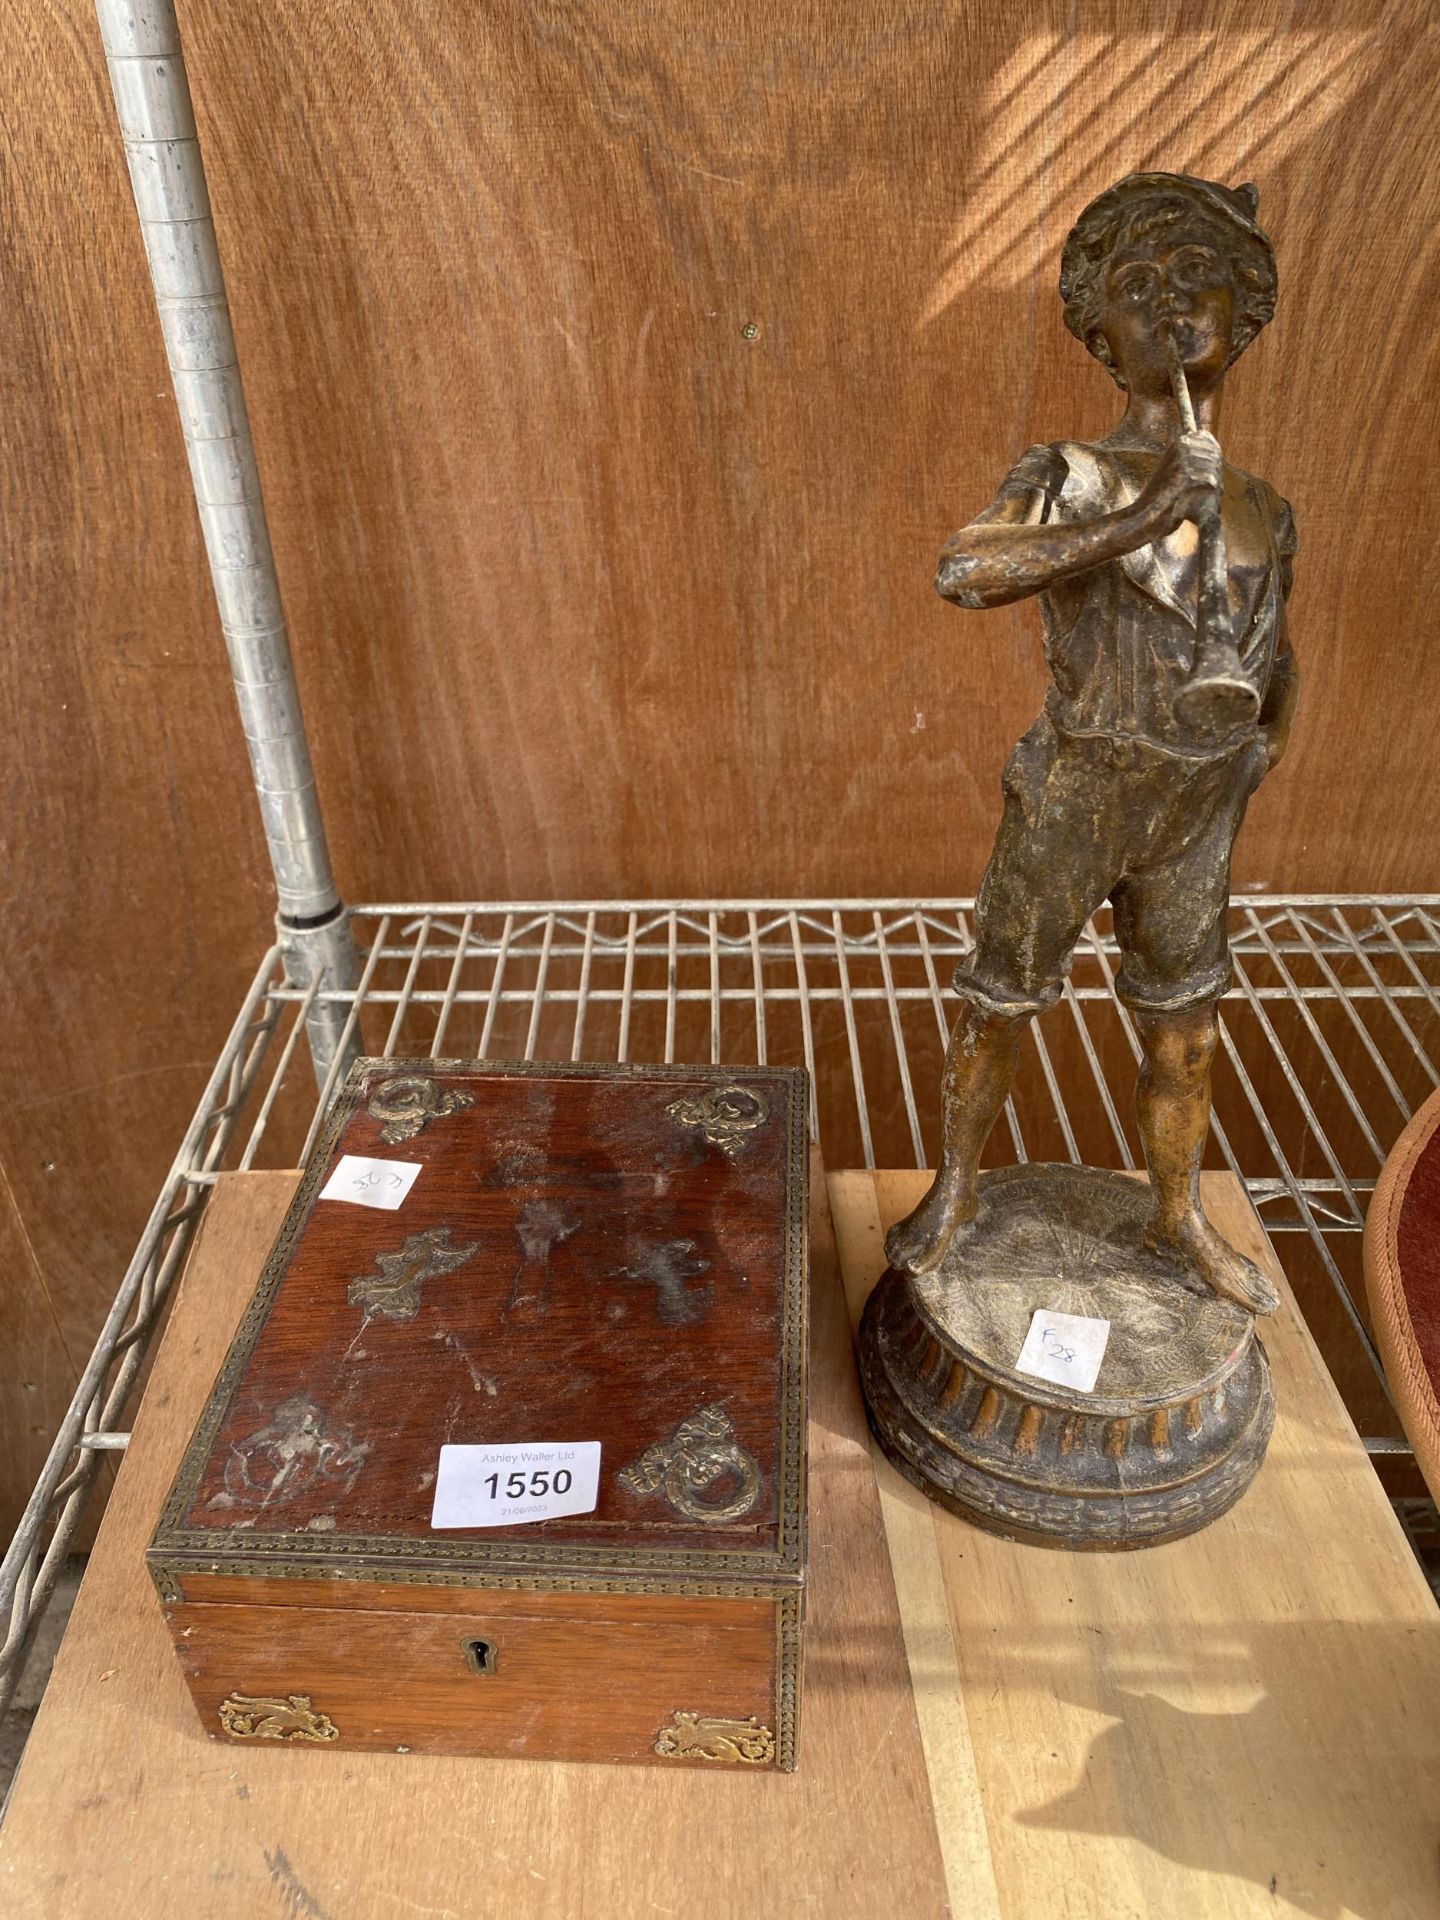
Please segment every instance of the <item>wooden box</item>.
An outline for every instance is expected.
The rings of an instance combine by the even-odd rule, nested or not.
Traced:
[[[186,1454],[147,1556],[203,1726],[214,1738],[370,1749],[794,1768],[804,1570],[807,1151],[804,1074],[791,1070],[361,1060],[338,1098]],[[499,1525],[431,1525],[442,1447],[584,1445],[600,1445],[595,1509]],[[395,1210],[359,1202],[383,1199],[419,1166]],[[498,1482],[479,1489],[485,1518],[495,1518]],[[358,1172],[343,1155],[385,1164]]]

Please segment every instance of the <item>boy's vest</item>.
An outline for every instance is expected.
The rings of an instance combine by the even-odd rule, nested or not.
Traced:
[[[1208,758],[1253,736],[1253,722],[1218,742],[1190,732],[1175,718],[1174,697],[1191,672],[1195,646],[1195,564],[1188,565],[1180,585],[1150,544],[1038,596],[1042,610],[1046,657],[1054,682],[1045,704],[1055,724],[1067,733],[1134,739],[1188,758]],[[1230,568],[1232,614],[1243,673],[1264,701],[1283,624],[1282,559],[1297,548],[1290,508],[1270,486],[1234,468],[1225,469],[1228,485],[1240,484],[1268,535],[1268,558],[1262,566]],[[1030,448],[1008,476],[1004,490],[1037,489],[1047,495],[1043,521],[1053,524],[1090,520],[1130,504],[1141,488],[1103,448],[1064,441]]]

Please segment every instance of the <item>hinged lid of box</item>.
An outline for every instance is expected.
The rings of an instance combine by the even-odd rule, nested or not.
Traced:
[[[626,1585],[714,1592],[759,1582],[796,1587],[802,1581],[807,1163],[805,1076],[798,1069],[592,1066],[369,1059],[357,1062],[333,1108],[178,1475],[149,1555],[162,1589],[188,1571],[486,1585]],[[595,1509],[512,1524],[433,1525],[441,1447],[600,1443]],[[493,1521],[507,1481],[497,1477],[489,1506],[481,1474],[477,1514]],[[551,1459],[540,1505],[556,1493]]]

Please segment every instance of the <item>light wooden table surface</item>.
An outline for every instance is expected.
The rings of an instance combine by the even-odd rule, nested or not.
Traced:
[[[877,1455],[876,1469],[952,1902],[964,1920],[1139,1920],[1311,1916],[1316,1920],[1423,1920],[1440,1914],[1440,1614],[1243,1192],[1229,1175],[1205,1176],[1206,1203],[1217,1225],[1281,1284],[1282,1308],[1262,1329],[1278,1397],[1278,1422],[1261,1475],[1234,1510],[1191,1539],[1127,1555],[1070,1554],[1013,1546],[967,1526],[926,1500]],[[829,1187],[852,1320],[883,1265],[883,1229],[918,1200],[926,1175],[839,1173]]]
[[[794,1778],[235,1748],[202,1738],[140,1557],[177,1459],[288,1199],[293,1175],[226,1176],[215,1192],[0,1834],[0,1909],[19,1920],[156,1916],[352,1920],[693,1915],[962,1916],[964,1920],[1136,1920],[1243,1915],[1413,1920],[1440,1913],[1440,1617],[1290,1298],[1266,1331],[1281,1412],[1267,1465],[1239,1508],[1193,1540],[1122,1557],[1059,1555],[994,1541],[932,1506],[866,1449],[823,1182],[817,1180],[811,1506],[813,1588],[800,1773]],[[836,1174],[828,1185],[851,1316],[883,1265],[883,1225],[913,1202],[924,1176]],[[1217,1175],[1211,1208],[1259,1257],[1271,1258],[1240,1191]]]

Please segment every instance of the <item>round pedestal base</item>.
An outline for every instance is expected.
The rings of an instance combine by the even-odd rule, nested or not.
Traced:
[[[937,1271],[919,1276],[887,1271],[867,1302],[860,1330],[861,1373],[872,1429],[897,1468],[931,1497],[972,1522],[1020,1541],[1067,1548],[1130,1549],[1183,1537],[1215,1519],[1239,1498],[1261,1465],[1275,1415],[1269,1367],[1248,1312],[1218,1297],[1180,1262],[1145,1249],[1142,1237],[1150,1197],[1144,1184],[1112,1173],[1056,1165],[1007,1168],[982,1177],[978,1218],[958,1235]],[[1055,1310],[1109,1320],[1109,1338],[1094,1393],[1058,1386],[1018,1373],[1014,1365],[1036,1310]]]

